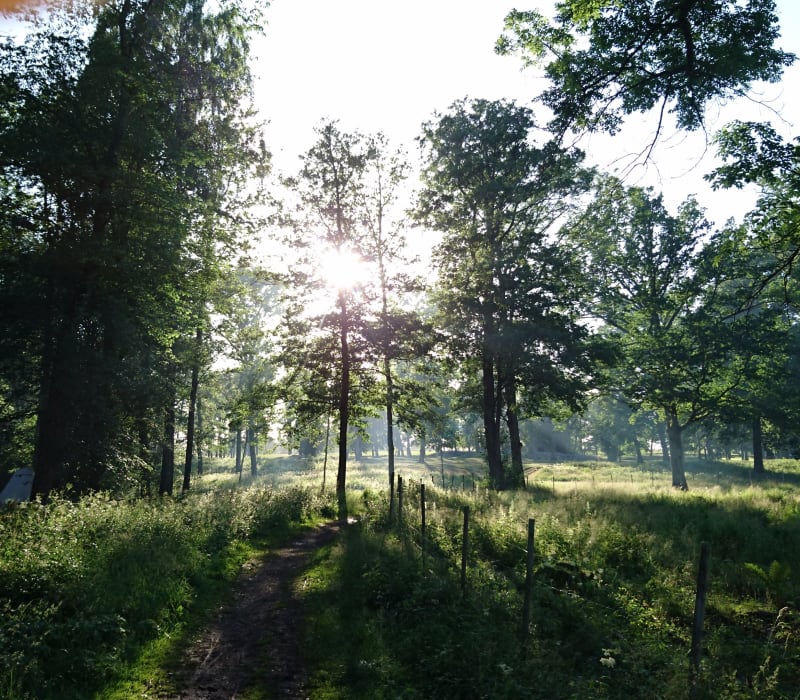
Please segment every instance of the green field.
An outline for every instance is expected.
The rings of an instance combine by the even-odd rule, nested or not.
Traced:
[[[348,464],[350,511],[359,518],[336,545],[318,552],[302,586],[308,617],[303,634],[313,682],[311,698],[800,698],[800,462],[768,461],[768,477],[752,482],[749,465],[736,462],[689,462],[687,494],[671,489],[667,471],[594,462],[528,465],[528,490],[497,494],[486,489],[481,459],[432,455],[425,465],[403,457],[395,467],[404,482],[402,517],[389,519],[385,457]],[[103,496],[7,509],[0,517],[0,698],[159,697],[152,688],[169,688],[168,672],[190,634],[225,597],[230,581],[246,558],[277,544],[306,522],[333,517],[335,464],[328,464],[324,495],[322,461],[282,455],[263,460],[257,480],[239,479],[226,461],[214,462],[185,499],[115,501]],[[700,543],[711,547],[710,583],[700,672],[690,686],[688,659]],[[521,613],[525,586],[527,523],[535,518],[535,557],[530,628],[523,634]],[[461,579],[463,507],[471,509],[465,587]],[[420,485],[426,486],[426,531],[422,536]]]

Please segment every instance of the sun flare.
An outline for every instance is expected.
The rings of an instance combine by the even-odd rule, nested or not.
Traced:
[[[348,248],[329,249],[322,257],[320,264],[320,273],[325,285],[334,290],[348,290],[366,282],[368,271],[366,261],[354,251]]]

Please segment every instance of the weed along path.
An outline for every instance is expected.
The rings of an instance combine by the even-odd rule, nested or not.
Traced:
[[[220,610],[207,628],[201,632],[188,650],[184,668],[176,679],[180,692],[170,696],[170,700],[231,700],[244,697],[305,698],[306,677],[301,648],[303,617],[302,606],[293,589],[294,582],[306,567],[313,552],[336,538],[341,529],[341,522],[331,522],[304,533],[288,545],[249,565],[236,583],[232,602]]]

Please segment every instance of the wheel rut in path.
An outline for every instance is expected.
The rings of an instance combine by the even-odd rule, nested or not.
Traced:
[[[186,653],[183,669],[175,676],[180,692],[176,695],[169,695],[170,700],[232,700],[242,696],[250,685],[268,688],[272,698],[306,698],[307,679],[303,661],[302,648],[303,611],[301,602],[293,592],[293,582],[307,566],[313,552],[336,538],[342,527],[341,522],[330,522],[302,534],[287,546],[245,565],[245,571],[235,582],[233,601],[218,610],[210,624],[195,639]]]

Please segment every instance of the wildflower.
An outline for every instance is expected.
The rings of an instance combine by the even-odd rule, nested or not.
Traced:
[[[599,660],[600,662],[605,668],[610,669],[614,668],[616,665],[616,661],[612,654],[612,649],[603,649],[603,656]]]

